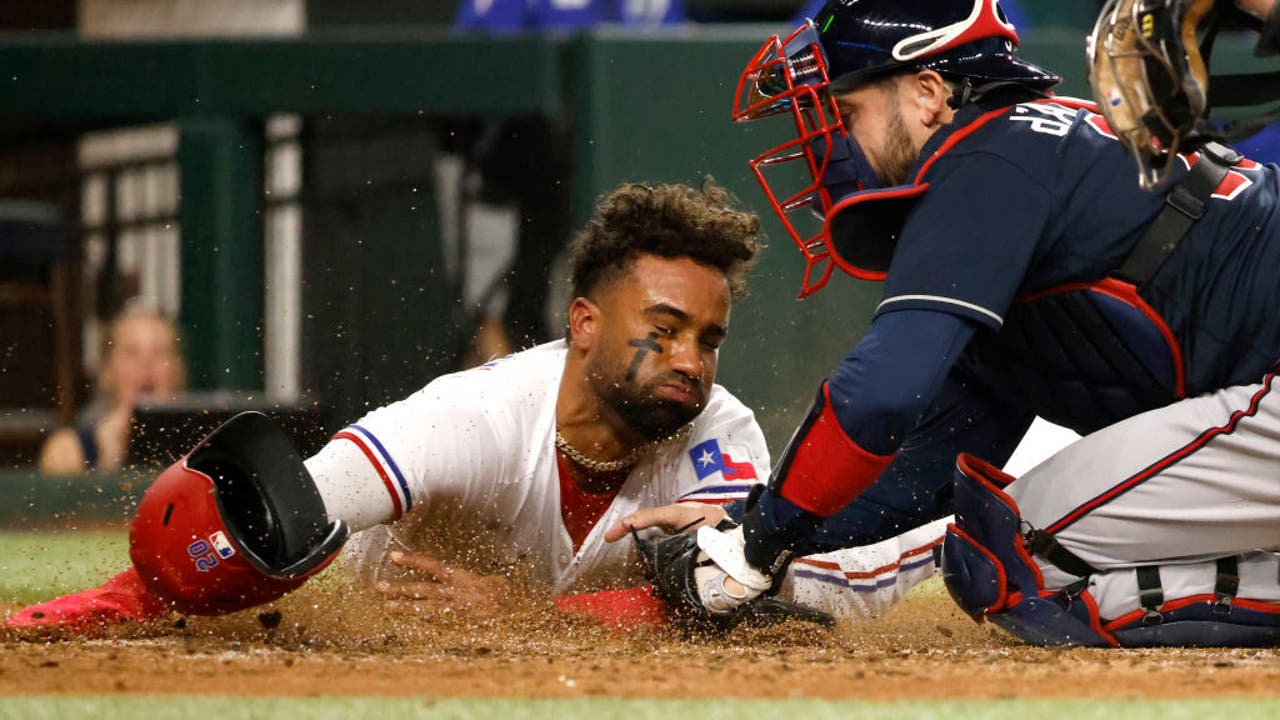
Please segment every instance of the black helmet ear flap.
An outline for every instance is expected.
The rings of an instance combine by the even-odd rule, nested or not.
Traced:
[[[341,519],[329,520],[315,483],[283,430],[261,413],[241,413],[215,430],[189,453],[161,473],[144,494],[130,526],[130,557],[147,587],[179,611],[200,614],[217,614],[246,608],[281,597],[324,568],[335,557],[349,531]]]
[[[975,86],[971,78],[961,78],[955,85],[955,92],[947,100],[947,105],[956,111],[968,103],[977,103],[994,108],[1034,100],[1048,98],[1050,94],[1045,90],[1037,89],[1020,82],[1008,81],[994,81]]]
[[[187,460],[187,466],[210,477],[217,491],[216,499],[229,532],[267,570],[277,572],[309,557],[313,549],[324,544],[332,533],[323,502],[313,480],[285,432],[272,420],[259,412],[246,412],[236,416],[213,432],[193,450]]]

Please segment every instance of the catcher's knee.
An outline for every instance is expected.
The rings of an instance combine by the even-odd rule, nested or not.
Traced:
[[[213,431],[186,456],[162,472],[145,493],[130,527],[130,557],[147,587],[179,611],[200,614],[231,612],[276,599],[296,588],[330,562],[345,541],[348,531],[341,519],[330,523],[315,484],[284,432],[261,413],[242,413]]]
[[[953,598],[975,621],[989,620],[1028,644],[1114,647],[1181,646],[1280,646],[1280,562],[1273,553],[1258,552],[1196,564],[1152,566],[1091,573],[1066,588],[1046,591],[1040,570],[1021,533],[1022,525],[1017,504],[1000,488],[1012,479],[978,459],[961,455],[956,476],[955,500],[956,522],[950,526],[943,543],[941,566],[945,584]]]
[[[955,523],[949,526],[942,545],[941,567],[945,585],[956,603],[978,622],[988,619],[1026,642],[1037,645],[1069,645],[1106,646],[1116,644],[1092,627],[1087,610],[1044,590],[1043,577],[1020,536],[1021,519],[1016,503],[1001,489],[1011,478],[983,461],[968,455],[961,455],[958,460],[955,484]]]

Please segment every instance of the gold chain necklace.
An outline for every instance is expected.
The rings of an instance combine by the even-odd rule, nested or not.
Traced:
[[[644,454],[664,444],[688,434],[691,425],[687,424],[665,438],[645,443],[634,448],[623,457],[617,460],[608,461],[589,458],[567,441],[558,429],[555,432],[555,447],[584,469],[596,473],[614,473],[631,468],[637,463]]]
[[[573,461],[582,467],[592,472],[605,473],[611,473],[630,468],[638,461],[640,448],[634,449],[621,459],[609,461],[596,460],[589,458],[569,443],[557,429],[555,435],[555,446]]]

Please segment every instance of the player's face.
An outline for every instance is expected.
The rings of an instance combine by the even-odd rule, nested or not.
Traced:
[[[859,145],[883,187],[905,184],[911,164],[917,159],[918,151],[907,128],[899,97],[899,84],[894,80],[865,86],[837,97],[837,104],[844,120],[847,131]]]
[[[637,433],[651,439],[666,437],[694,418],[703,409],[715,375],[719,348],[726,335],[731,303],[729,285],[723,273],[685,258],[671,259],[643,254],[633,262],[630,272],[601,292],[597,303],[602,313],[599,333],[587,363],[588,379],[596,393]]]

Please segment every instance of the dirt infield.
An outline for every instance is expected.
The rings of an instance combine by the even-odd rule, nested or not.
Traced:
[[[565,698],[583,696],[667,698],[737,697],[741,698],[790,697],[893,699],[1023,698],[1058,697],[1124,699],[1216,697],[1275,697],[1280,686],[1280,650],[1051,650],[1020,647],[993,628],[973,624],[939,594],[912,598],[879,621],[843,625],[831,631],[795,626],[739,631],[727,638],[692,640],[666,632],[612,633],[586,621],[562,617],[536,603],[518,612],[476,619],[441,611],[431,621],[390,619],[369,611],[369,603],[334,589],[305,589],[267,613],[247,612],[223,618],[190,618],[151,628],[126,627],[97,640],[21,639],[7,629],[0,638],[0,695],[43,693],[188,693],[251,696],[354,695]]]

